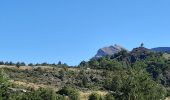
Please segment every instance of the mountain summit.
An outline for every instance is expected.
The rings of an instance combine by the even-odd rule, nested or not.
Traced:
[[[123,50],[128,50],[123,47],[119,45],[115,44],[114,46],[112,45],[108,47],[106,47],[99,49],[97,53],[94,58],[99,58],[105,56],[111,56]]]

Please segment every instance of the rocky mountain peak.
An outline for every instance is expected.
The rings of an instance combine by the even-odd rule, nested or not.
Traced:
[[[119,45],[115,44],[116,45],[107,46],[109,47],[104,47],[98,50],[98,51],[94,58],[99,58],[105,56],[111,56],[123,50],[127,50],[125,48]]]

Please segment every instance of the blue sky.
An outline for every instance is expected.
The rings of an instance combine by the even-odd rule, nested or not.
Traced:
[[[134,47],[138,47],[142,41],[148,48],[164,46],[170,46],[170,0],[0,0],[0,37],[1,35],[0,44],[1,45],[0,52],[0,60],[9,61],[24,61],[28,63],[31,62],[35,63],[38,62],[47,62],[51,63],[60,61],[65,62],[71,65],[75,65],[83,60],[87,60],[93,56],[94,56],[98,49],[104,46],[115,44],[119,44],[130,50]]]

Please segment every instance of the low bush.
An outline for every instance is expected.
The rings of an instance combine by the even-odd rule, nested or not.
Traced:
[[[115,98],[112,94],[108,94],[106,95],[104,100],[115,100]]]
[[[103,100],[101,96],[100,95],[96,93],[92,93],[89,97],[89,99],[87,100]]]
[[[72,100],[79,100],[80,99],[79,96],[79,92],[76,90],[70,87],[64,87],[59,91],[57,92],[61,95],[69,96],[68,97]]]

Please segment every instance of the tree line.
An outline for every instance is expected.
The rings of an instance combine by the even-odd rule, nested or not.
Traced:
[[[10,61],[5,61],[7,62],[1,61],[0,60],[0,65],[13,66],[19,67],[22,66],[46,66],[59,67],[71,67],[69,66],[65,63],[63,63],[60,61],[57,63],[53,63],[51,64],[46,62],[33,64],[33,63],[26,64],[25,62],[15,62],[17,63]]]

